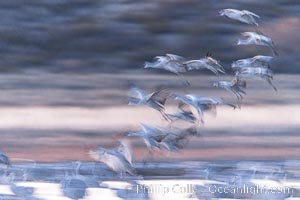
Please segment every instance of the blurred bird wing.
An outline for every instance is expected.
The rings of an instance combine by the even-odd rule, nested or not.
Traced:
[[[167,99],[170,93],[166,88],[159,88],[158,90],[150,94],[149,93],[149,98],[147,99],[151,99],[156,101],[162,105],[163,106],[164,106]]]
[[[244,65],[250,63],[252,61],[251,58],[244,58],[246,59],[241,59],[234,62],[235,64],[240,65]]]
[[[210,57],[206,57],[207,60],[209,65],[214,66],[216,66],[217,70],[223,73],[225,73],[225,71],[224,67],[219,63],[220,62],[215,59],[209,56]]]
[[[232,87],[225,87],[225,91],[226,90],[235,96],[236,96],[236,97],[238,100],[243,98],[243,97],[238,91],[239,88],[236,86],[237,87],[234,86]],[[245,91],[240,90],[243,92]]]
[[[184,146],[187,142],[187,138],[188,134],[184,131],[180,130],[176,130],[174,131],[170,131],[167,136],[163,139],[161,143],[170,151],[177,151],[180,147],[180,149],[184,147]]]
[[[149,137],[144,137],[143,139],[148,149],[153,150],[155,148],[160,148],[160,143],[162,140],[160,137],[158,140],[158,138],[147,136]]]
[[[248,24],[256,24],[254,25],[258,26],[258,24],[253,16],[245,13],[244,12],[241,16],[241,17],[243,20],[242,21]]]
[[[202,112],[202,116],[203,118],[203,113],[206,112],[210,113],[212,116],[216,116],[216,105],[210,104],[203,104],[199,106]]]
[[[196,136],[194,135],[199,135],[198,132],[197,126],[193,125],[195,126],[192,126],[184,130],[187,135],[191,135]]]
[[[190,112],[191,110],[187,104],[181,101],[180,101],[178,106],[178,110],[179,109],[186,112]]]
[[[200,69],[207,68],[204,66],[208,65],[203,61],[205,60],[200,59],[198,60],[190,60],[183,63],[183,64],[187,66],[187,68],[192,69]]]
[[[191,127],[183,129],[183,130],[181,129],[177,131],[178,133],[174,135],[178,135],[176,136],[181,138],[185,137],[198,135],[198,131],[197,126],[191,126]]]
[[[119,145],[118,150],[125,158],[130,164],[131,166],[132,164],[132,153],[131,146],[128,140],[121,140],[120,143],[120,147]]]
[[[241,93],[245,95],[246,95],[246,92],[242,89],[241,88],[239,85],[236,85],[232,87],[233,90],[239,93]]]
[[[184,57],[173,54],[166,54],[167,57],[171,60],[177,61],[181,61],[182,62],[186,60]]]
[[[228,13],[236,13],[240,12],[240,10],[229,8],[228,9],[224,9],[222,10]]]
[[[220,71],[213,66],[209,64],[208,64],[204,67],[207,69],[211,71],[215,74],[218,75],[219,74],[218,71]],[[222,73],[226,73],[225,72],[221,70]]]
[[[254,56],[252,59],[253,62],[261,62],[268,63],[269,64],[273,59],[273,57],[272,56],[268,56],[256,55],[258,56]]]
[[[128,94],[128,95],[132,97],[133,96],[138,97],[140,99],[144,98],[145,94],[144,91],[143,91],[139,88],[135,86],[131,88]]]
[[[259,39],[260,37],[260,35],[254,32],[244,32],[240,34],[243,36],[249,38],[255,38]]]
[[[126,163],[129,164],[129,162],[120,154],[121,155],[114,153],[109,152],[102,156],[102,157],[101,161],[111,168],[112,169],[117,172],[127,171],[126,170]]]
[[[270,61],[268,60],[257,59],[253,59],[251,62],[251,66],[258,67],[262,67],[266,68],[269,67],[270,63]]]
[[[195,60],[191,60],[184,63],[187,67],[189,70],[194,69],[205,69],[205,68],[211,71],[216,74],[218,74],[218,70],[216,69],[211,65],[210,64],[208,59],[206,58],[201,58],[203,59]]]
[[[260,16],[254,13],[247,10],[242,10],[241,12],[245,13],[244,14],[253,16],[257,18],[260,18]]]
[[[143,128],[143,129],[147,134],[149,136],[159,140],[160,138],[165,136],[165,134],[163,130],[162,129],[150,126],[149,125],[141,124]]]
[[[157,131],[151,136],[158,142],[162,141],[167,135],[167,134],[166,130],[157,129],[159,130]]]
[[[149,134],[157,129],[157,128],[147,125],[143,123],[141,123],[141,124],[143,131]]]
[[[251,32],[242,32],[241,35],[245,37],[251,37],[252,36]]]
[[[167,62],[169,60],[168,57],[162,56],[155,56],[154,59],[155,60],[158,62]]]

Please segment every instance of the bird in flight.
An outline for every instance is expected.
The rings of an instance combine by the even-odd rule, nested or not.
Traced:
[[[220,16],[225,16],[231,19],[235,20],[248,24],[258,26],[258,24],[256,20],[258,18],[260,18],[260,16],[254,13],[247,10],[228,9],[222,9],[224,10],[220,10],[219,13]]]
[[[275,49],[274,43],[271,38],[268,37],[262,34],[261,34],[254,32],[244,32],[240,34],[245,38],[243,39],[239,39],[237,43],[237,45],[256,45],[265,46],[269,47],[274,55],[278,55],[277,51]]]
[[[218,61],[213,58],[212,57],[210,53],[206,53],[208,54],[203,58],[201,58],[197,60],[190,60],[183,63],[189,71],[192,70],[207,69],[213,72],[214,74],[219,75],[219,73],[225,73],[225,71],[223,67]]]
[[[133,176],[136,175],[136,171],[133,167],[131,158],[132,158],[131,154],[131,150],[125,148],[131,148],[127,145],[129,144],[123,144],[121,140],[121,145],[119,146],[115,149],[107,149],[100,147],[95,150],[90,150],[89,155],[94,159],[104,163],[105,164],[111,169],[115,172],[119,173],[122,175],[127,173]]]
[[[135,86],[132,86],[128,94],[129,98],[128,106],[129,105],[137,106],[140,105],[145,105],[159,111],[166,120],[169,120],[164,110],[165,110],[165,103],[169,94],[167,90],[163,88],[159,88],[155,91],[150,93],[148,93]]]
[[[238,100],[242,100],[243,99],[243,95],[246,95],[246,92],[242,89],[246,88],[246,81],[236,78],[231,81],[218,81],[214,83],[213,84],[214,87],[225,89],[227,91],[233,94]]]
[[[232,69],[240,68],[245,67],[259,67],[270,68],[270,65],[273,59],[273,57],[271,56],[258,55],[251,58],[247,58],[238,60],[233,62],[231,66]]]
[[[241,78],[253,78],[263,80],[267,82],[268,84],[272,86],[275,91],[277,91],[277,90],[276,86],[272,83],[273,77],[273,71],[270,69],[266,68],[254,67],[256,68],[250,67],[245,67],[236,71],[236,77]]]

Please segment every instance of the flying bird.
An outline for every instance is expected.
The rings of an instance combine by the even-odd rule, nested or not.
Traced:
[[[155,62],[145,62],[144,67],[144,68],[148,68],[161,69],[171,72],[175,74],[182,79],[182,81],[185,85],[189,86],[190,84],[188,81],[184,80],[184,79],[181,74],[188,71],[185,65],[182,63],[186,61],[186,60],[184,57],[173,54],[167,54],[164,56],[158,56],[154,57]]]
[[[180,149],[184,148],[188,142],[188,137],[191,136],[196,136],[198,133],[196,128],[194,127],[190,127],[192,128],[184,129],[185,130],[179,129],[172,129],[167,131],[167,134],[161,142],[161,145],[169,151],[177,151]]]
[[[272,86],[275,91],[277,91],[277,90],[276,86],[272,83],[273,77],[273,71],[267,68],[263,68],[257,67],[254,68],[250,67],[245,67],[238,70],[237,70],[235,75],[240,78],[242,77],[245,78],[253,78],[260,79],[265,81]]]
[[[213,84],[214,87],[225,89],[227,91],[233,94],[238,100],[242,100],[243,99],[243,95],[246,95],[246,92],[243,90],[246,86],[246,81],[235,78],[237,79],[235,79],[231,81],[218,81],[214,83]]]
[[[204,112],[206,111],[215,110],[217,105],[227,105],[234,108],[234,109],[237,108],[237,105],[229,103],[220,98],[214,97],[207,97],[199,95],[192,94],[182,95],[174,94],[174,99],[182,102],[191,106],[197,110],[201,123],[204,123]]]
[[[246,38],[244,39],[239,39],[237,43],[237,45],[256,45],[265,46],[269,47],[274,55],[278,55],[278,54],[275,49],[274,43],[271,38],[268,37],[262,34],[259,34],[255,32],[244,32],[240,34],[244,37]]]
[[[181,120],[186,121],[192,123],[196,123],[197,119],[195,115],[193,113],[188,107],[187,104],[180,102],[178,107],[178,111],[176,113],[172,114],[167,114],[167,116],[172,122],[174,121]]]
[[[141,124],[141,126],[142,130],[137,132],[130,132],[126,135],[132,137],[134,137],[132,136],[144,138],[143,139],[147,147],[150,152],[154,150],[155,149],[159,149],[161,148],[161,144],[160,143],[162,140],[166,135],[165,131],[163,129],[143,124]]]
[[[168,120],[168,119],[165,113],[165,108],[164,106],[166,101],[169,94],[164,88],[160,89],[157,90],[151,93],[147,93],[139,88],[135,86],[133,86],[130,90],[128,94],[129,98],[129,102],[128,105],[135,105],[133,106],[142,105],[146,105],[160,112],[165,119]]]
[[[225,16],[231,19],[235,20],[248,24],[258,26],[256,19],[261,17],[256,14],[247,10],[228,9],[222,9],[224,10],[220,10],[219,13],[220,16]]]
[[[270,65],[273,59],[273,57],[272,56],[268,56],[258,55],[251,58],[241,59],[236,61],[232,63],[231,68],[233,69],[247,67],[259,67],[270,68]]]
[[[132,151],[124,150],[124,148],[129,148],[128,144],[124,144],[126,145],[121,145],[116,149],[107,149],[100,147],[95,150],[90,150],[89,155],[94,159],[104,163],[105,164],[116,173],[120,173],[122,175],[127,173],[133,176],[137,174],[132,164],[131,155],[127,155]]]
[[[145,62],[144,67],[145,68],[150,68],[163,69],[167,71],[171,72],[177,75],[180,73],[186,72],[187,71],[184,65],[182,64],[185,60],[185,58],[177,55],[171,54],[167,54],[164,56],[156,56],[154,59],[156,60],[153,62]]]
[[[225,73],[225,71],[223,67],[218,61],[211,57],[211,54],[207,53],[207,55],[203,58],[201,58],[197,60],[190,60],[183,63],[189,71],[192,70],[207,69],[213,72],[214,74],[219,75],[219,73]]]

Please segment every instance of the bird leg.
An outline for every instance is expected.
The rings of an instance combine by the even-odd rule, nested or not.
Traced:
[[[276,92],[278,91],[276,87],[269,78],[265,80],[267,80],[267,81],[273,88]]]
[[[184,85],[184,86],[189,87],[192,85],[189,83],[190,82],[184,79],[183,75],[179,74],[177,75]]]

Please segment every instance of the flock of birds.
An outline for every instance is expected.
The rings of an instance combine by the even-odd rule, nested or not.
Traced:
[[[232,81],[217,81],[213,83],[213,87],[224,89],[233,95],[237,99],[235,103],[228,102],[221,98],[194,94],[183,94],[172,92],[164,86],[152,92],[147,92],[132,84],[129,94],[129,105],[138,106],[145,105],[160,112],[164,119],[171,123],[175,121],[183,121],[192,125],[189,128],[183,129],[170,126],[166,128],[158,127],[142,124],[140,131],[127,133],[119,140],[120,144],[116,149],[106,149],[101,147],[90,151],[89,154],[93,159],[104,163],[112,170],[120,175],[120,177],[128,176],[137,176],[138,174],[134,167],[130,143],[130,137],[140,137],[142,138],[150,153],[157,149],[165,149],[173,152],[183,148],[187,143],[189,137],[200,135],[197,130],[197,126],[204,123],[204,116],[206,112],[216,113],[216,107],[223,105],[231,107],[234,109],[240,108],[243,98],[246,94],[245,90],[247,85],[245,78],[259,79],[266,82],[276,91],[278,90],[273,83],[273,72],[271,68],[272,57],[278,55],[272,39],[262,34],[257,28],[258,27],[257,18],[261,18],[256,14],[246,10],[226,9],[219,11],[219,15],[251,25],[255,28],[256,32],[245,32],[241,34],[243,38],[239,39],[236,45],[260,45],[269,47],[273,56],[257,55],[253,57],[237,60],[232,63],[231,69],[234,73],[234,77]],[[152,62],[145,62],[144,68],[161,69],[174,73],[180,78],[186,87],[190,86],[189,82],[183,78],[183,73],[193,70],[208,70],[218,76],[226,73],[225,67],[208,52],[205,57],[193,60],[188,60],[182,56],[171,54],[167,54],[163,56],[156,56]],[[82,188],[86,188],[86,183],[84,179],[79,177],[77,172],[75,177],[67,175],[61,185],[62,190],[65,196],[74,199],[82,198],[85,194]],[[30,189],[22,188],[16,186],[12,177],[9,182],[16,195],[26,197],[25,199],[29,199],[30,195],[23,195],[32,192]],[[178,102],[178,110],[174,113],[166,113],[165,105],[168,99],[172,99]],[[6,170],[11,167],[11,163],[6,155],[0,152],[0,162],[7,166]]]
[[[179,94],[175,92],[170,92],[166,87],[162,87],[152,92],[145,91],[134,85],[131,88],[129,92],[129,105],[138,106],[145,105],[160,112],[164,119],[171,122],[180,120],[193,124],[190,128],[185,129],[175,128],[171,126],[164,128],[141,124],[141,130],[127,133],[126,136],[131,137],[141,137],[150,152],[156,149],[165,149],[169,151],[177,151],[183,148],[187,142],[188,137],[200,135],[197,130],[197,125],[204,122],[204,113],[209,112],[216,113],[216,107],[222,105],[232,107],[233,109],[240,108],[242,99],[246,94],[245,89],[247,85],[245,78],[262,79],[272,86],[275,91],[278,91],[272,82],[273,74],[271,67],[272,56],[257,55],[253,57],[237,60],[232,63],[231,68],[234,73],[234,77],[232,81],[218,81],[213,83],[213,87],[224,89],[236,97],[237,103],[228,102],[221,98],[194,94]],[[180,77],[186,86],[190,85],[189,81],[184,80],[182,74],[188,71],[206,69],[212,72],[216,75],[225,74],[225,69],[209,52],[205,57],[193,60],[188,60],[181,56],[173,54],[167,54],[163,56],[156,56],[154,62],[145,62],[144,68],[162,69],[173,73]],[[103,162],[116,172],[124,174],[124,172],[134,176],[130,146],[121,142],[121,145],[116,149],[109,149],[99,148],[95,151],[91,151],[90,155],[95,159]],[[245,32],[241,34],[247,39],[239,39],[236,45],[259,45],[268,46],[274,55],[277,55],[272,39],[260,33],[252,32]],[[225,16],[231,19],[237,20],[251,25],[258,26],[256,19],[260,17],[256,14],[246,10],[224,9],[219,12],[219,16]],[[170,98],[179,102],[178,109],[176,113],[166,113],[165,108],[166,101]]]

